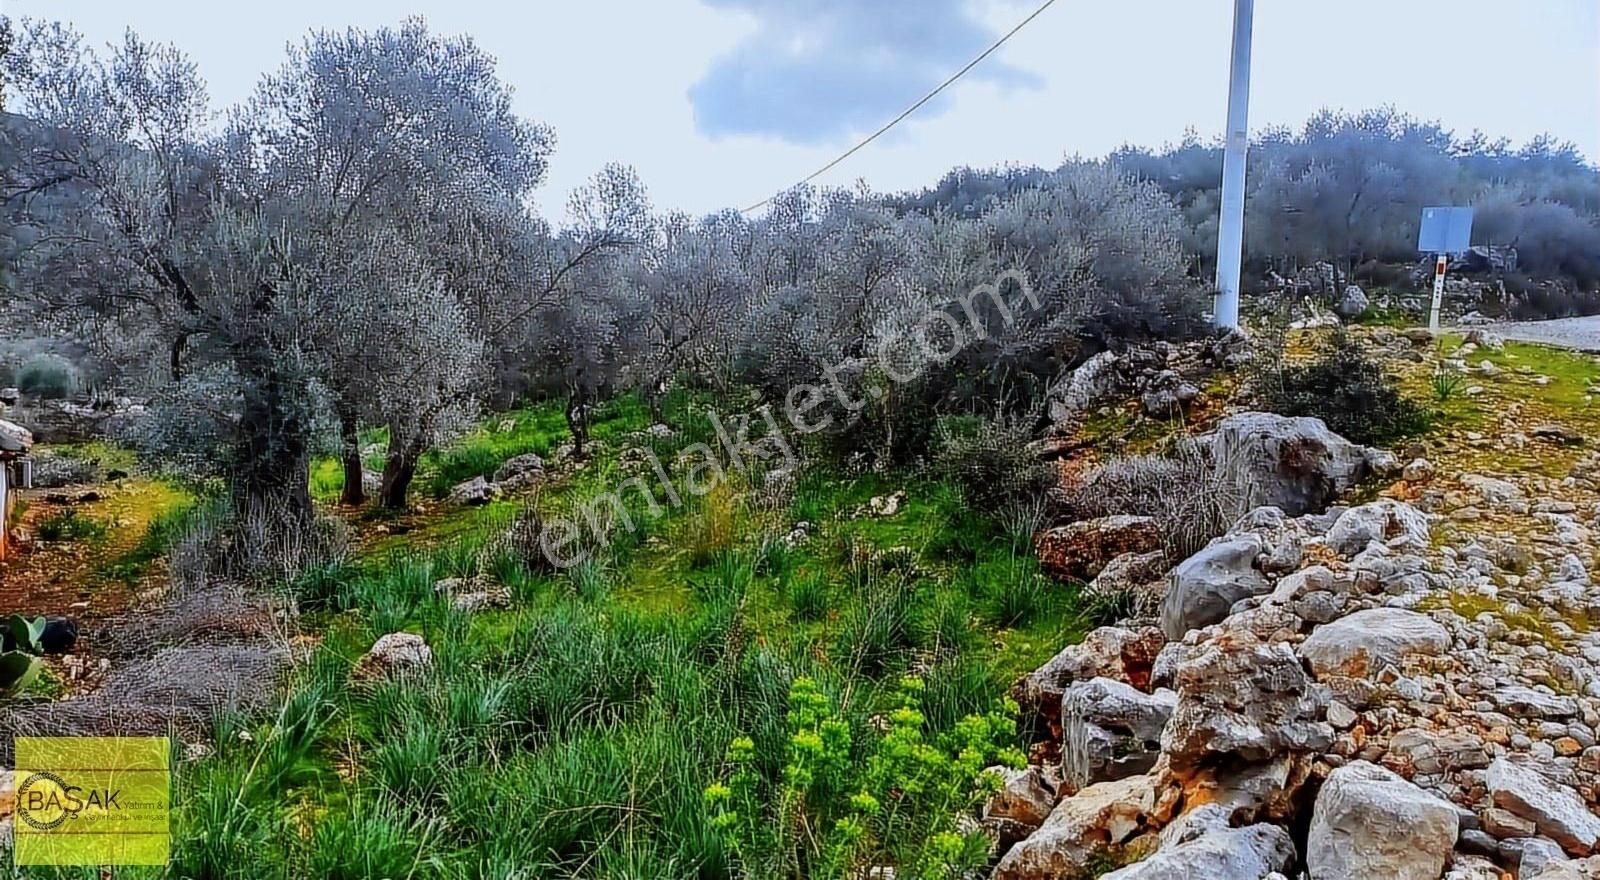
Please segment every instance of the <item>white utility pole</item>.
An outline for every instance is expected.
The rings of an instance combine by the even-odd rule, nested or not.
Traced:
[[[1246,159],[1248,144],[1248,109],[1251,45],[1254,0],[1235,0],[1233,32],[1218,244],[1214,320],[1217,327],[1235,329],[1239,328],[1239,284],[1242,255],[1243,220]]]

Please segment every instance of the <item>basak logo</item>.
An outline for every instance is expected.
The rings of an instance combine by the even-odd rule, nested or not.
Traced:
[[[61,776],[50,772],[37,772],[28,777],[18,789],[16,795],[17,816],[32,827],[42,831],[56,828],[69,819],[74,818],[87,809],[106,811],[121,809],[118,799],[122,789],[90,788],[68,784]]]

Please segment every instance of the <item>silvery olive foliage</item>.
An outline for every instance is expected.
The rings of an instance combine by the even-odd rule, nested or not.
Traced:
[[[192,473],[224,478],[241,513],[265,510],[292,526],[311,517],[307,470],[313,450],[337,446],[345,472],[343,502],[367,502],[363,433],[383,430],[378,504],[400,509],[425,455],[491,409],[530,399],[561,399],[580,455],[592,408],[609,395],[636,390],[656,409],[673,382],[725,393],[750,385],[780,403],[799,385],[829,385],[859,406],[828,397],[844,447],[886,461],[924,456],[938,415],[957,412],[1026,418],[1045,388],[1085,354],[1132,336],[1180,336],[1200,329],[1215,223],[1221,148],[1192,137],[1159,152],[1125,147],[1104,161],[1069,160],[1057,168],[956,169],[927,192],[888,196],[865,189],[790,188],[755,213],[657,214],[633,170],[610,164],[574,193],[564,217],[543,219],[530,208],[556,144],[551,129],[518,116],[493,60],[469,38],[437,35],[415,18],[393,27],[310,32],[243,104],[214,113],[196,67],[179,50],[128,35],[99,51],[61,23],[2,19],[4,117],[0,117],[0,317],[94,365],[97,381],[153,399],[153,414],[137,435],[150,454]],[[1487,237],[1520,248],[1525,267],[1600,282],[1600,183],[1573,148],[1542,138],[1519,150],[1381,110],[1317,115],[1301,131],[1265,130],[1251,150],[1247,248],[1257,269],[1331,260],[1348,274],[1369,258],[1408,259],[1416,209],[1425,202],[1476,201]]]

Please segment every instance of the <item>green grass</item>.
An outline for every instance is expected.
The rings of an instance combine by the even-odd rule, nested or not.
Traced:
[[[182,769],[174,841],[177,874],[210,877],[755,877],[720,832],[702,793],[728,772],[724,759],[735,737],[750,737],[762,789],[782,784],[791,688],[798,677],[814,681],[852,733],[848,772],[865,774],[882,718],[899,705],[902,676],[922,677],[920,736],[943,743],[966,716],[993,711],[1009,683],[1079,636],[1088,623],[1075,591],[1043,579],[1016,530],[972,512],[952,484],[906,474],[847,476],[820,468],[805,472],[788,494],[770,497],[741,481],[651,518],[636,493],[628,504],[639,531],[613,534],[591,562],[560,573],[532,571],[516,558],[482,551],[519,507],[508,501],[468,510],[439,509],[409,533],[369,542],[349,564],[307,573],[291,586],[302,608],[302,626],[321,635],[313,657],[298,668],[277,713],[231,721],[215,735],[216,754]],[[428,466],[453,478],[528,450],[545,455],[566,438],[559,408],[542,405],[513,414],[513,429],[499,432],[497,418],[440,453]],[[638,400],[626,399],[598,411],[592,434],[604,447],[586,468],[553,481],[539,500],[546,512],[568,512],[621,479],[618,438],[649,423]],[[435,651],[432,671],[404,682],[355,686],[348,672],[376,638],[398,629],[422,634]],[[432,587],[440,577],[484,575],[512,593],[511,608],[471,614],[456,612]],[[893,831],[858,854],[861,865],[911,860],[927,841]],[[660,449],[663,460],[705,428],[681,398],[666,418],[680,436]],[[907,501],[893,517],[861,515],[871,498],[904,489]],[[157,552],[174,526],[153,525],[128,564]],[[810,536],[791,545],[784,538],[802,520]]]

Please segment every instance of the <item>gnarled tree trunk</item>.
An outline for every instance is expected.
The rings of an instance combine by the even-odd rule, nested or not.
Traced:
[[[339,412],[341,445],[341,459],[343,471],[343,485],[339,503],[349,506],[360,506],[365,502],[364,483],[364,467],[362,459],[359,432],[359,423],[353,413],[343,411]]]

